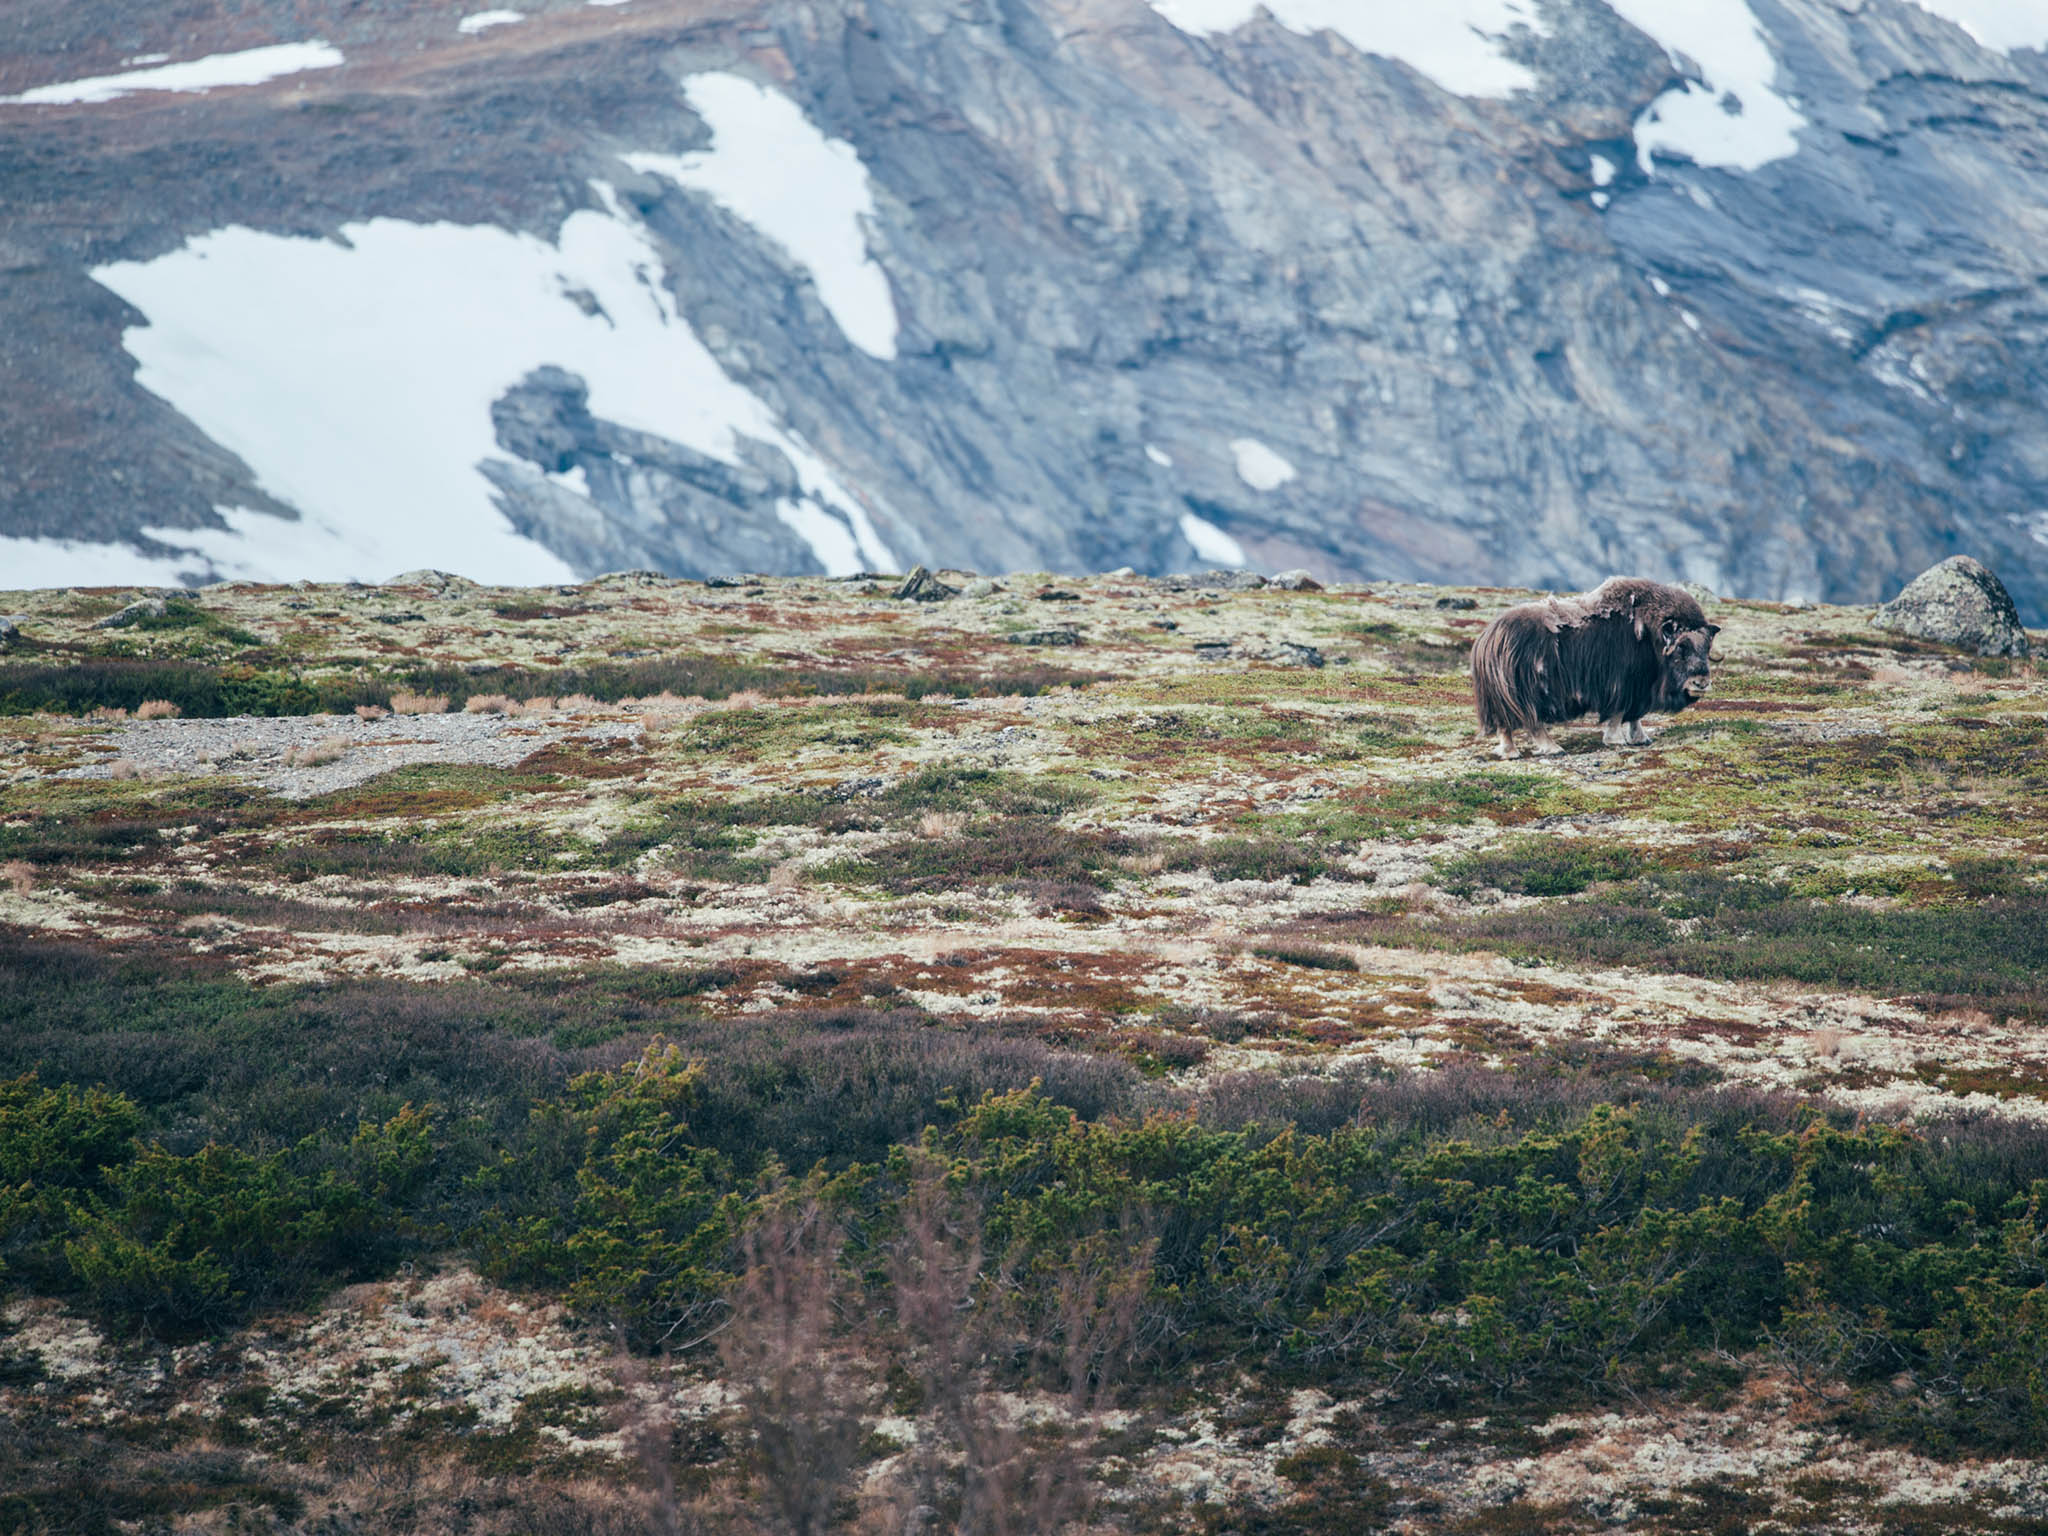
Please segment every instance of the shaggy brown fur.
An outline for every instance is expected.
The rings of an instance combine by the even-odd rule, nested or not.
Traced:
[[[1515,607],[1498,616],[1479,636],[1471,652],[1476,708],[1482,730],[1498,737],[1497,755],[1515,756],[1514,733],[1520,730],[1538,755],[1562,752],[1547,728],[1593,711],[1602,721],[1604,741],[1610,745],[1640,744],[1651,739],[1638,722],[1650,711],[1675,713],[1707,691],[1711,643],[1720,626],[1710,624],[1696,600],[1680,588],[1635,578],[1612,578],[1590,593],[1574,598],[1554,598]]]

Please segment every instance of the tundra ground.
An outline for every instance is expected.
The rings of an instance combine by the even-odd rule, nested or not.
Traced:
[[[889,580],[701,584],[627,575],[541,592],[428,580],[382,587],[213,587],[109,629],[134,592],[27,593],[0,693],[0,1080],[27,1073],[0,1105],[0,1240],[14,1294],[0,1348],[0,1530],[1088,1529],[1109,1531],[2048,1530],[2042,1331],[1999,1343],[1990,1316],[2041,1308],[2048,1107],[2048,685],[2029,665],[1970,658],[1868,629],[1866,611],[1723,601],[1712,693],[1637,749],[1568,726],[1563,757],[1495,764],[1473,727],[1464,653],[1487,617],[1527,594],[1387,585],[1292,592],[1214,579],[1012,577],[936,603],[895,600]],[[1250,1194],[1198,1233],[1187,1213],[1254,1161],[1300,1198]],[[263,1200],[291,1242],[203,1226],[195,1210]],[[1742,1309],[1683,1289],[1746,1245]],[[1922,1224],[1832,1211],[1844,1180]],[[1632,1286],[1628,1325],[1585,1307]],[[1090,1215],[1046,1201],[1092,1188]]]

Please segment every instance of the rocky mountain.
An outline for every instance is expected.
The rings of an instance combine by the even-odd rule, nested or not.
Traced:
[[[1956,552],[1987,561],[2036,624],[2048,608],[2048,13],[1991,0],[1464,0],[1408,9],[1281,0],[527,0],[514,12],[408,0],[199,0],[179,8],[15,0],[0,53],[0,585],[386,575],[426,564],[498,581],[547,581],[637,565],[685,575],[950,565],[987,570],[1305,566],[1320,575],[1578,586],[1623,569],[1757,597],[1869,601]]]

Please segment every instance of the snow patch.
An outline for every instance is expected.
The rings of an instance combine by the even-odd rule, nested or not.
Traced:
[[[710,150],[686,155],[628,154],[621,158],[635,170],[661,176],[685,188],[702,191],[775,242],[812,275],[822,301],[849,342],[878,359],[895,358],[898,319],[887,277],[868,251],[862,223],[875,217],[868,172],[851,144],[825,136],[789,97],[735,74],[716,72],[690,76],[683,84],[684,97],[714,133]]]
[[[1246,437],[1232,440],[1229,445],[1235,460],[1236,471],[1240,479],[1254,490],[1269,492],[1296,478],[1297,471],[1286,459],[1258,440]]]
[[[1155,465],[1164,468],[1171,468],[1174,462],[1171,456],[1155,444],[1147,444],[1144,451],[1149,461]]]
[[[796,466],[806,505],[845,531],[813,546],[829,569],[892,568],[896,561],[861,507],[822,460],[754,395],[729,379],[670,300],[658,251],[605,185],[595,185],[603,210],[578,211],[563,222],[555,243],[493,227],[377,219],[344,227],[340,241],[285,237],[234,226],[197,237],[154,261],[110,263],[91,274],[150,318],[123,335],[143,384],[248,463],[266,490],[302,513],[300,522],[224,508],[227,530],[160,530],[152,533],[229,573],[254,578],[379,579],[392,569],[433,566],[491,582],[552,584],[575,576],[558,556],[514,532],[476,466],[499,453],[489,406],[535,367],[551,362],[586,379],[592,412],[738,465],[736,431],[778,445]],[[41,579],[76,583],[75,567]],[[593,314],[568,295],[597,300]],[[92,556],[111,572],[116,556]]]
[[[1398,60],[1448,91],[1463,96],[1505,97],[1535,85],[1533,73],[1501,52],[1502,37],[1518,25],[1539,33],[1545,30],[1532,0],[1436,0],[1410,5],[1365,3],[1361,0],[1147,0],[1154,10],[1185,33],[1213,35],[1243,27],[1263,8],[1279,25],[1304,36],[1325,30],[1336,33],[1361,52]]]
[[[507,10],[489,10],[466,15],[458,23],[458,32],[467,35],[473,35],[493,27],[523,22],[526,18],[522,12]]]
[[[1705,83],[1690,81],[1659,96],[1639,115],[1635,127],[1639,163],[1645,175],[1653,174],[1653,156],[1660,151],[1707,166],[1748,171],[1798,152],[1797,129],[1807,121],[1772,84],[1779,70],[1766,33],[1745,0],[1609,0],[1614,11],[1677,58],[1682,55],[1697,65]]]
[[[2038,0],[1913,0],[1921,9],[1957,25],[1982,47],[2004,52],[2019,48],[2048,49],[2048,9]]]
[[[1180,531],[1199,558],[1223,565],[1242,567],[1248,563],[1248,557],[1242,546],[1235,538],[1213,523],[1192,513],[1183,513],[1179,520]]]
[[[828,575],[836,576],[856,574],[864,569],[858,541],[844,521],[812,503],[783,500],[776,503],[777,518],[803,538]]]
[[[14,96],[0,98],[0,104],[51,105],[105,102],[136,91],[201,92],[219,87],[257,84],[292,73],[336,67],[346,62],[342,52],[321,40],[300,43],[280,44],[121,73],[45,85]]]
[[[204,577],[210,573],[190,559],[150,556],[128,545],[53,538],[0,536],[0,569],[9,591],[74,586],[177,586],[189,577]]]

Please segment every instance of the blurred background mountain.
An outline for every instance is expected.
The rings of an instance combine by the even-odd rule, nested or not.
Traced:
[[[417,0],[12,0],[0,25],[0,586],[388,576],[410,566],[539,583],[635,566],[696,575],[949,566],[989,570],[1304,566],[1322,578],[1394,577],[1575,588],[1625,570],[1767,599],[1876,600],[1946,554],[1973,553],[2001,572],[2030,623],[2048,608],[2048,6],[2017,0],[1145,0],[529,0],[499,11]]]

